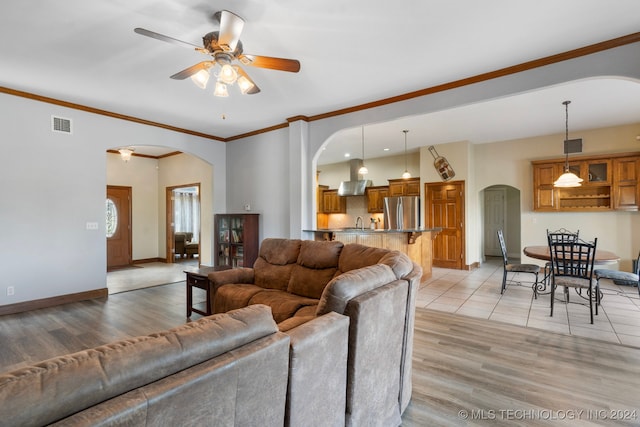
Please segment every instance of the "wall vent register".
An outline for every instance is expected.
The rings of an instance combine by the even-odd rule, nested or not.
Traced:
[[[61,117],[51,116],[52,126],[52,131],[62,133],[72,134],[71,119],[63,118]]]

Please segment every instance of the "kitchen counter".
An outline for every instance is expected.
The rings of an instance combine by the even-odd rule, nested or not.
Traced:
[[[431,277],[432,273],[432,241],[442,228],[424,229],[410,229],[398,230],[361,228],[337,228],[333,229],[323,229],[304,230],[302,231],[314,233],[315,240],[333,240],[340,241],[346,244],[351,243],[356,243],[369,246],[401,251],[406,254],[415,262],[421,266],[423,270],[423,281]]]

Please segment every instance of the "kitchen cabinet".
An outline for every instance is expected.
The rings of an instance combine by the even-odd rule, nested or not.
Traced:
[[[640,185],[639,181],[640,165],[640,156],[622,158],[613,160],[613,174],[614,196],[614,209],[621,210],[638,211],[640,203]]]
[[[346,213],[346,197],[338,196],[338,189],[331,189],[323,191],[322,203],[323,213]]]
[[[215,266],[229,266],[233,268],[246,267],[252,267],[258,255],[259,243],[259,235],[258,231],[259,223],[259,214],[216,214],[214,218],[215,238]]]
[[[401,179],[389,179],[389,196],[420,196],[420,180],[419,176],[414,178]]]
[[[534,211],[603,211],[615,209],[622,210],[638,210],[638,203],[640,196],[637,176],[639,165],[640,153],[623,153],[593,156],[575,157],[569,163],[569,170],[584,180],[580,187],[562,188],[554,187],[553,182],[564,172],[565,158],[533,162]]]
[[[366,191],[367,203],[367,209],[368,213],[383,213],[384,209],[384,198],[389,196],[389,186],[376,186],[374,187],[367,187]]]

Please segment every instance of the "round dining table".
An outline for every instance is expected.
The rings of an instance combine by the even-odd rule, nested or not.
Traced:
[[[550,261],[551,259],[549,247],[548,245],[540,246],[528,246],[523,249],[524,254],[529,257],[546,261]],[[608,251],[604,250],[596,249],[594,264],[609,264],[616,263],[621,259],[615,253]]]

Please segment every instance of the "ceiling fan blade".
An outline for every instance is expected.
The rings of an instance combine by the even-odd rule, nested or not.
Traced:
[[[244,26],[244,21],[242,18],[235,14],[226,10],[222,10],[220,17],[220,26],[218,43],[222,49],[229,52],[233,52],[235,50]]]
[[[200,71],[208,69],[215,65],[215,61],[204,61],[199,63],[185,69],[169,77],[172,79],[182,80],[187,78],[195,74]]]
[[[260,89],[255,83],[241,67],[236,65],[234,67],[239,76],[244,78],[248,80],[247,81],[253,85],[254,86],[245,92],[247,94],[256,94],[260,92]],[[240,83],[238,80],[238,84],[240,85]]]
[[[202,47],[186,42],[164,35],[151,31],[141,28],[135,28],[134,31],[139,34],[159,40],[166,42],[200,50],[202,49]]]
[[[241,54],[238,58],[243,64],[257,67],[277,70],[297,73],[300,69],[300,62],[297,60],[281,58],[245,54]]]

